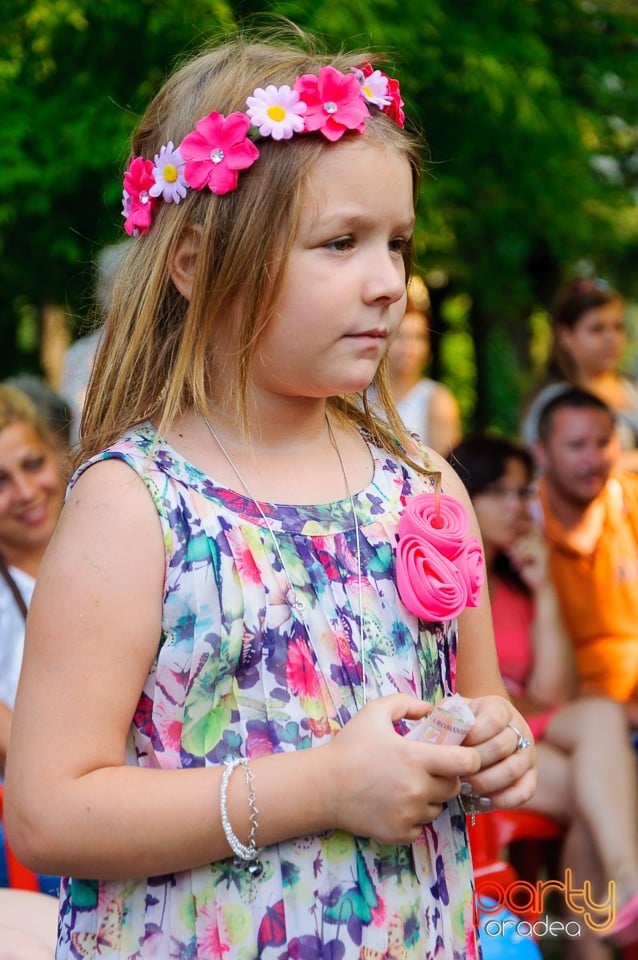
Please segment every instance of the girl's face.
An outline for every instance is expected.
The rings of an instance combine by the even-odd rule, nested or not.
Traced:
[[[427,317],[419,311],[407,311],[388,350],[388,363],[391,376],[399,378],[413,378],[417,379],[422,376],[430,353],[430,338]]]
[[[290,254],[274,320],[262,337],[253,368],[256,390],[287,397],[323,398],[362,390],[369,385],[404,314],[406,301],[406,282],[403,253],[411,237],[414,221],[411,172],[408,160],[394,149],[366,139],[363,134],[326,149],[311,170],[303,195],[300,227]]]
[[[513,458],[506,460],[504,472],[500,479],[480,493],[473,496],[472,500],[486,550],[495,553],[507,551],[526,527],[528,522],[529,477],[523,464],[520,460]]]
[[[626,343],[626,332],[624,320],[624,304],[618,300],[587,311],[581,316],[573,328],[560,327],[556,330],[560,346],[566,351],[572,360],[578,375],[586,377],[609,372],[614,372],[618,369]]]
[[[62,506],[64,488],[54,451],[40,437],[32,425],[25,422],[14,422],[0,432],[0,552],[6,552],[8,560],[16,554],[46,546],[52,534]]]

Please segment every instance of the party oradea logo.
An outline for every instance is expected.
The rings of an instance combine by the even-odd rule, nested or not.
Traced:
[[[595,896],[591,883],[587,880],[580,886],[575,884],[572,869],[566,868],[563,879],[543,879],[533,883],[521,880],[504,883],[486,877],[477,879],[474,897],[474,920],[484,936],[501,937],[506,931],[505,926],[514,924],[518,935],[537,938],[566,936],[572,938],[581,936],[583,926],[601,936],[612,928],[616,919],[616,884],[611,880],[607,885],[606,895],[601,898]],[[508,911],[510,915],[504,917],[504,911]],[[558,913],[562,919],[555,918]]]

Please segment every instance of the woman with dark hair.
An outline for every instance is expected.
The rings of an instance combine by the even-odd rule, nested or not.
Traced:
[[[602,901],[614,880],[618,913],[615,924],[607,935],[616,944],[638,941],[638,814],[635,759],[621,705],[602,697],[577,698],[576,669],[549,571],[546,545],[541,533],[532,521],[528,510],[534,466],[530,452],[504,438],[474,436],[462,441],[450,456],[472,499],[482,536],[499,664],[513,702],[526,718],[537,740],[539,771],[538,790],[526,806],[564,822],[567,832],[563,852],[563,867],[572,869],[576,886],[589,880]],[[604,958],[612,955],[600,937],[588,935],[570,945],[573,957]]]
[[[615,412],[619,439],[623,449],[620,464],[624,469],[638,470],[638,387],[621,372],[621,365],[627,342],[625,319],[625,303],[623,297],[604,280],[585,278],[571,281],[559,292],[554,311],[553,324],[553,341],[546,383],[535,396],[529,406],[522,425],[522,437],[529,447],[536,438],[538,419],[542,407],[567,385],[578,386],[598,396]]]

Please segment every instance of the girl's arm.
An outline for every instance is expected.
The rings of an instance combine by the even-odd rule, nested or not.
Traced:
[[[525,719],[512,703],[501,678],[495,646],[488,591],[485,583],[478,607],[467,607],[458,618],[457,675],[456,690],[470,700],[470,705],[477,716],[477,721],[463,743],[476,747],[481,757],[481,771],[470,780],[474,793],[489,796],[497,806],[506,807],[520,805],[532,796],[536,783],[536,759],[533,745],[525,751],[515,751],[517,734],[507,725],[511,724],[533,743],[531,732]],[[433,456],[434,465],[442,473],[442,489],[460,500],[467,509],[470,520],[470,533],[481,540],[480,531],[469,496],[461,480],[447,461]]]
[[[104,878],[151,876],[195,867],[231,855],[221,824],[219,793],[223,766],[168,770],[125,766],[127,734],[160,639],[165,557],[160,525],[151,498],[137,475],[121,461],[102,461],[87,470],[73,488],[41,568],[29,615],[24,662],[12,728],[5,792],[6,826],[17,855],[30,867],[47,873]],[[479,769],[477,751],[467,747],[444,747],[406,741],[395,732],[392,722],[402,717],[421,719],[430,707],[413,698],[397,694],[370,703],[326,746],[251,760],[259,817],[256,841],[259,846],[337,827],[387,842],[410,842],[440,811],[442,803],[459,792],[458,779]],[[242,769],[234,770],[228,787],[228,816],[238,838],[246,844],[249,830],[248,792]]]

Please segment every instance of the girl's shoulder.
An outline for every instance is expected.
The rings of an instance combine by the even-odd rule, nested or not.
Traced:
[[[77,468],[70,481],[69,488],[73,487],[79,478],[91,467],[101,462],[114,460],[123,462],[133,469],[144,481],[150,487],[156,486],[166,490],[171,486],[189,487],[206,493],[212,486],[210,479],[175,450],[158,432],[151,422],[146,421],[133,427],[108,447],[85,461]]]

